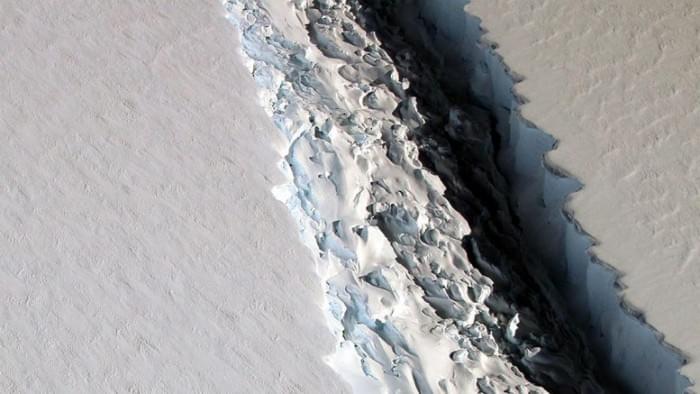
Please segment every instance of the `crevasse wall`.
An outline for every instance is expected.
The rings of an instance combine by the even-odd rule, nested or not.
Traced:
[[[518,108],[523,99],[514,95],[513,86],[521,78],[511,73],[495,50],[496,46],[482,39],[483,32],[478,18],[465,11],[467,0],[414,0],[413,8],[428,28],[429,38],[441,53],[445,55],[446,69],[454,72],[453,81],[458,82],[495,114],[502,143],[499,161],[511,184],[513,192],[513,203],[519,216],[526,240],[536,255],[541,258],[577,325],[584,333],[596,354],[601,367],[630,391],[640,393],[661,393],[682,392],[690,386],[689,380],[678,372],[684,361],[683,357],[663,342],[660,334],[642,320],[619,296],[618,274],[588,252],[594,241],[566,210],[566,202],[569,195],[582,187],[579,182],[558,170],[556,164],[547,161],[547,152],[556,148],[556,141],[548,134],[521,117]]]

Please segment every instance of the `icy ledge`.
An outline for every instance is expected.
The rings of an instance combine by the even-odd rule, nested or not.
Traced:
[[[497,52],[496,45],[483,39],[479,20],[465,11],[467,0],[407,0],[403,2],[405,23],[414,23],[421,19],[429,34],[413,37],[436,46],[442,52],[453,82],[461,80],[459,87],[468,88],[472,95],[491,110],[498,122],[502,142],[499,161],[513,188],[512,202],[520,219],[524,234],[533,251],[543,259],[549,274],[596,355],[602,368],[630,391],[638,393],[679,393],[689,390],[690,381],[678,372],[686,361],[679,351],[663,341],[663,335],[645,322],[643,317],[620,297],[619,273],[590,253],[594,239],[579,226],[566,207],[568,196],[583,187],[579,182],[558,170],[556,164],[547,159],[547,152],[556,149],[556,141],[548,134],[521,117],[518,109],[524,98],[515,96],[513,87],[522,78],[512,74]]]

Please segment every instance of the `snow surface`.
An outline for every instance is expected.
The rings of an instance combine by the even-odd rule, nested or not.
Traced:
[[[256,94],[253,80],[237,56],[235,36],[219,2],[180,0],[174,2],[62,0],[0,3],[0,85],[4,94],[0,106],[0,344],[1,392],[315,392],[322,393],[347,391],[321,357],[334,349],[320,307],[322,296],[310,255],[298,240],[297,231],[284,206],[270,194],[270,189],[284,180],[275,166],[281,156],[271,148],[283,146],[272,123],[251,98]]]
[[[559,258],[550,268],[572,308],[588,316],[579,317],[599,339],[595,340],[608,365],[638,392],[679,392],[687,384],[675,371],[682,361],[668,349],[658,345],[653,330],[618,312],[616,292],[623,296],[627,307],[658,331],[690,360],[680,371],[696,382],[700,377],[699,295],[700,265],[698,237],[700,233],[700,168],[697,157],[700,150],[698,96],[700,89],[700,7],[693,1],[558,1],[472,0],[450,0],[442,2],[421,1],[423,18],[437,28],[437,41],[457,52],[469,72],[464,81],[500,115],[510,137],[506,163],[519,194],[517,200],[531,240],[546,256]],[[599,259],[621,273],[622,289],[616,288],[615,276],[598,263]],[[556,139],[556,149],[546,155],[551,171],[544,171],[540,155],[553,147]],[[560,209],[566,202],[567,217],[579,223],[561,221]],[[581,182],[584,188],[567,199],[567,194],[578,189]],[[480,38],[479,24],[488,33]],[[589,246],[594,258],[586,256]]]

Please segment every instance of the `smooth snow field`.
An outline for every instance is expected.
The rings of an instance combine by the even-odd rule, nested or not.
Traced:
[[[219,2],[195,1],[59,1],[0,2],[0,88],[4,94],[0,106],[0,393],[97,393],[101,392],[206,393],[345,393],[345,385],[321,359],[334,349],[322,312],[322,289],[315,275],[310,253],[299,243],[297,232],[283,205],[276,201],[269,190],[284,180],[276,166],[282,139],[255,100],[254,82],[238,57],[236,37]]]

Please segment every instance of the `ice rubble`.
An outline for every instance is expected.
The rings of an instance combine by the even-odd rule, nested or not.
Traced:
[[[232,0],[225,2],[230,18],[242,35],[242,44],[249,68],[261,90],[261,103],[290,143],[282,166],[291,181],[274,192],[289,207],[309,248],[318,252],[318,273],[326,284],[330,321],[339,339],[338,351],[328,361],[360,391],[457,392],[545,392],[541,386],[555,387],[559,392],[600,392],[585,350],[561,318],[560,310],[534,288],[548,289],[529,274],[515,257],[522,248],[510,221],[502,179],[491,158],[494,153],[483,112],[450,106],[429,69],[397,35],[383,43],[379,38],[372,10],[353,0],[294,1],[293,13],[299,21],[298,26],[276,26],[274,13],[287,12],[262,0]],[[301,30],[309,34],[303,42],[292,41]],[[412,79],[415,70],[424,75]]]
[[[423,24],[426,34],[417,34],[412,38],[436,47],[441,53],[453,85],[470,92],[497,117],[499,131],[503,144],[498,160],[513,188],[512,201],[521,222],[527,242],[542,260],[576,323],[583,331],[602,368],[629,390],[640,393],[683,392],[690,384],[678,371],[684,362],[678,352],[664,344],[662,336],[645,323],[642,316],[621,300],[617,273],[588,252],[594,240],[580,228],[565,206],[568,196],[583,186],[577,180],[560,173],[555,164],[546,161],[546,152],[556,148],[556,142],[549,135],[519,116],[518,109],[521,99],[513,95],[513,86],[520,77],[512,74],[494,50],[494,45],[483,40],[479,20],[465,11],[468,0],[400,0],[404,12],[404,23],[412,27],[409,31],[416,31],[414,24]]]

